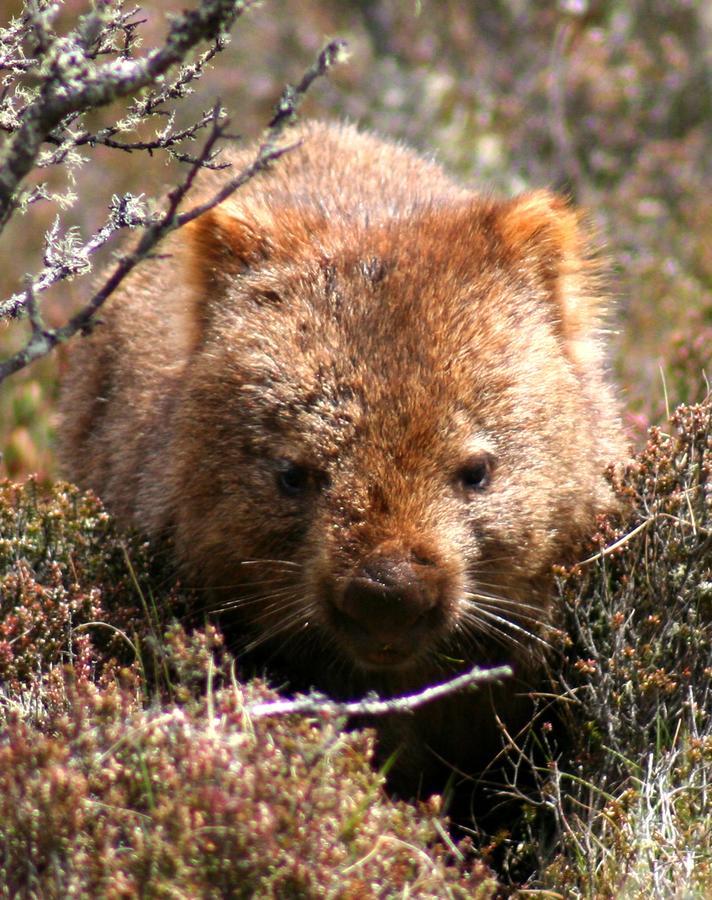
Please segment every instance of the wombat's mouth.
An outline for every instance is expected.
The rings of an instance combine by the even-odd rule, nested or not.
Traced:
[[[415,664],[431,644],[434,637],[441,632],[445,617],[439,608],[432,609],[420,616],[417,620],[398,632],[390,631],[371,632],[359,623],[332,605],[330,611],[331,627],[355,664],[364,670],[392,670],[405,669]]]
[[[371,650],[366,652],[360,657],[358,661],[363,668],[385,669],[386,668],[400,668],[408,665],[412,658],[412,653],[405,656],[403,648],[396,647],[391,644],[384,644],[379,647],[375,647]]]

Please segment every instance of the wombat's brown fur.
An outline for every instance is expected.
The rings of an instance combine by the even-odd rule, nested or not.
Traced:
[[[67,475],[98,493],[121,521],[169,541],[187,584],[208,589],[209,606],[231,609],[246,644],[262,645],[279,675],[345,698],[372,689],[389,694],[412,691],[472,664],[512,663],[519,678],[500,689],[457,696],[383,728],[385,745],[404,740],[400,772],[416,773],[436,756],[469,772],[483,766],[501,745],[491,706],[514,728],[525,707],[519,693],[540,642],[552,585],[551,564],[570,557],[611,501],[602,471],[623,452],[615,401],[605,379],[599,333],[602,312],[578,215],[561,198],[542,190],[501,202],[458,187],[438,167],[405,149],[347,126],[311,123],[289,135],[302,143],[227,201],[170,239],[167,258],[147,263],[102,313],[103,324],[77,345],[63,399],[62,454]],[[249,149],[233,160],[239,167],[255,155]]]

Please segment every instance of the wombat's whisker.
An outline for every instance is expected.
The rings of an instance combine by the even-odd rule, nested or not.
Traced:
[[[239,591],[257,585],[283,582],[285,578],[293,579],[295,571],[303,570],[303,564],[295,561],[274,559],[249,559],[240,561],[238,565],[251,566],[262,564],[270,568],[262,578],[258,578],[251,571],[247,579],[230,583],[217,582],[208,586],[203,584],[193,585],[184,581],[183,586],[188,590],[192,592]]]
[[[239,561],[240,566],[268,565],[273,566],[279,566],[291,569],[302,569],[302,564],[295,561],[283,559],[259,558],[247,559]]]
[[[492,557],[488,556],[486,560],[480,560],[471,565],[470,572],[476,576],[480,573],[489,571],[505,563],[511,564],[511,556],[503,555],[502,556]]]
[[[276,612],[285,612],[293,607],[297,607],[304,618],[308,609],[303,596],[298,594],[274,600],[272,602],[265,604],[264,609],[261,614],[257,617],[260,621],[268,619]]]
[[[284,574],[276,573],[274,575],[261,578],[256,578],[252,575],[247,579],[242,581],[229,584],[220,584],[206,588],[202,588],[199,590],[216,591],[232,591],[241,592],[264,585],[269,586],[270,584],[283,585],[288,583]],[[290,579],[294,577],[290,575]]]
[[[493,610],[501,610],[505,613],[509,613],[507,609],[502,610],[502,607],[511,606],[517,620],[542,628],[546,628],[550,627],[546,620],[539,615],[533,615],[523,611],[519,604],[515,602],[504,601],[499,598],[491,597],[487,595],[473,594],[468,598],[476,604],[478,608]],[[527,608],[535,609],[540,615],[542,610],[536,607],[532,606]]]
[[[265,635],[260,637],[249,645],[247,649],[252,649],[268,641],[273,644],[276,637],[283,635],[284,639],[281,643],[275,647],[274,651],[278,656],[286,646],[296,641],[309,632],[311,624],[311,617],[300,610],[300,612],[280,623],[275,627],[268,629]]]
[[[299,608],[295,613],[276,623],[272,623],[245,645],[243,649],[249,652],[266,643],[273,643],[275,638],[286,633],[288,637],[294,630],[296,625],[308,623],[308,617],[305,616],[303,608]]]
[[[498,635],[509,643],[521,644],[521,640],[510,633],[510,632],[505,626],[508,621],[495,616],[489,616],[482,610],[477,608],[463,612],[462,618],[470,627],[475,629],[474,636],[480,637],[476,632],[493,635]]]
[[[499,627],[503,632],[509,630],[520,634],[526,639],[537,643],[548,648],[548,643],[535,633],[520,625],[508,619],[498,615],[487,609],[481,605],[476,605],[477,613],[491,621],[497,623]]]
[[[277,584],[285,584],[284,576],[275,576],[274,579],[267,579],[263,580],[251,578],[248,580],[230,583],[223,583],[207,586],[206,585],[194,586],[184,582],[182,584],[186,591],[193,593],[224,593],[230,591],[239,594],[243,594],[251,588],[255,588],[262,585]]]
[[[539,605],[515,599],[504,597],[499,594],[494,594],[489,592],[475,591],[465,591],[465,597],[473,597],[479,600],[486,599],[501,606],[508,606],[518,610],[521,609],[530,609],[538,612],[542,612],[541,604]],[[488,587],[496,590],[498,586],[494,584],[488,584],[484,582],[478,582],[478,586]]]
[[[259,619],[267,619],[276,611],[281,611],[290,609],[296,607],[306,614],[313,605],[306,601],[302,593],[298,588],[293,587],[278,594],[263,596],[257,616],[252,613],[251,618],[252,621]]]
[[[266,593],[262,591],[234,596],[224,603],[215,605],[211,605],[207,607],[207,611],[213,613],[225,612],[231,610],[239,609],[257,604],[262,605],[266,601],[289,596],[295,591],[294,585],[291,585]]]

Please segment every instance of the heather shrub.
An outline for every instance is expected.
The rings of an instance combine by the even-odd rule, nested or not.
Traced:
[[[0,896],[322,897],[388,896],[407,890],[419,897],[490,897],[496,882],[468,845],[441,841],[437,799],[423,806],[390,802],[383,792],[383,778],[370,765],[374,737],[368,732],[344,732],[344,721],[331,716],[253,716],[251,707],[274,696],[262,682],[240,683],[219,633],[211,626],[189,632],[175,619],[175,611],[186,608],[141,539],[120,535],[96,498],[61,484],[45,495],[31,481],[20,487],[5,483],[0,491],[0,617],[3,702],[0,714]]]
[[[135,588],[126,561],[132,556],[135,574],[145,575],[149,553],[145,543],[118,535],[106,512],[96,498],[68,485],[58,484],[50,496],[44,496],[33,479],[22,485],[0,484],[0,677],[7,695],[27,696],[27,691],[38,687],[59,667],[69,663],[76,674],[90,672],[98,678],[104,662],[115,652],[124,657],[137,621]]]
[[[618,520],[602,522],[588,559],[559,576],[560,612],[541,715],[528,735],[513,736],[513,776],[527,769],[532,777],[498,785],[490,802],[515,799],[506,827],[491,835],[463,822],[447,831],[437,797],[424,804],[390,802],[383,790],[383,777],[370,767],[373,739],[369,732],[345,730],[345,721],[331,714],[274,717],[250,714],[256,703],[275,697],[262,681],[244,683],[215,623],[188,630],[181,621],[189,608],[162,560],[138,537],[120,535],[97,500],[63,484],[44,495],[33,482],[0,491],[0,620],[3,690],[0,780],[0,857],[5,895],[148,894],[179,896],[389,896],[406,888],[414,896],[492,896],[509,882],[579,897],[670,895],[705,896],[712,882],[708,848],[712,841],[708,772],[712,756],[710,685],[712,674],[712,523],[710,442],[712,409],[709,401],[677,411],[668,429],[652,429],[647,445],[626,470],[610,475],[622,502]],[[486,863],[497,864],[503,884],[494,882]]]
[[[92,896],[253,897],[390,896],[408,889],[414,896],[489,897],[494,883],[483,866],[473,861],[453,863],[445,845],[437,843],[432,810],[390,803],[381,796],[381,779],[368,767],[372,739],[365,733],[342,734],[338,723],[318,723],[308,718],[250,721],[249,703],[268,696],[263,686],[225,688],[183,705],[168,708],[142,707],[132,686],[116,683],[101,690],[89,684],[68,687],[66,711],[48,719],[41,731],[14,713],[7,721],[0,750],[0,880],[4,896]]]
[[[556,812],[562,849],[547,873],[548,881],[573,896],[706,896],[712,884],[712,809],[708,774],[712,758],[712,400],[677,410],[667,428],[652,428],[647,444],[623,474],[612,477],[625,511],[617,522],[603,522],[595,554],[560,578],[561,617],[559,643],[562,655],[553,675],[554,690],[560,695],[571,745],[563,760],[552,761],[553,773],[539,784],[543,802]]]

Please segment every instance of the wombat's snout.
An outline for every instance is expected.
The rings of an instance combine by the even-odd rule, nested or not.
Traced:
[[[367,665],[385,666],[404,662],[415,655],[426,637],[438,629],[444,617],[442,574],[434,560],[412,553],[402,551],[388,553],[376,552],[364,559],[335,593],[333,603],[338,630],[345,636],[357,660]]]

